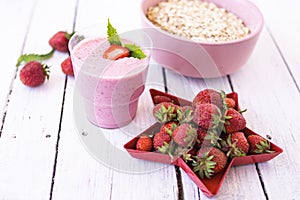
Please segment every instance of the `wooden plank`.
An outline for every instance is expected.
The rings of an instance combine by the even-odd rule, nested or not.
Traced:
[[[139,199],[142,195],[144,199],[176,199],[177,195],[177,184],[175,171],[173,166],[139,160],[130,157],[123,149],[123,145],[133,137],[153,123],[153,118],[148,110],[152,109],[150,96],[147,90],[151,88],[162,89],[162,87],[152,84],[152,82],[163,81],[161,74],[161,68],[156,66],[150,66],[146,89],[141,98],[136,118],[130,125],[119,130],[107,130],[95,128],[96,134],[90,132],[94,129],[78,124],[74,127],[72,114],[74,113],[72,103],[74,83],[71,79],[68,84],[62,127],[57,164],[53,194],[53,199],[61,198],[64,199],[82,198],[95,199]],[[97,150],[93,151],[91,146],[84,149],[81,147],[88,145],[85,143],[81,144],[76,135],[78,130],[85,130],[89,135],[80,137],[93,137],[97,140],[96,145]],[[106,148],[101,147],[101,142],[99,138],[99,134],[104,134],[105,138],[112,144]],[[104,152],[108,157],[97,156],[97,151]],[[144,196],[148,192],[150,187],[157,192]],[[118,167],[117,164],[122,164],[132,167],[128,168],[124,166]],[[126,157],[122,161],[118,156],[122,157],[125,152]],[[135,131],[128,134],[128,129],[132,130],[132,125]],[[92,152],[89,156],[87,151]],[[73,146],[81,146],[76,148]],[[98,159],[98,163],[94,158]],[[150,176],[148,172],[151,172]],[[72,177],[71,179],[66,177]]]
[[[56,53],[53,59],[46,61],[52,66],[50,80],[40,87],[34,88],[25,87],[17,78],[14,82],[13,89],[8,107],[2,134],[0,149],[1,158],[0,173],[1,180],[0,185],[0,190],[1,198],[6,199],[49,199],[50,190],[51,186],[54,160],[56,149],[55,150],[60,119],[65,80],[65,75],[61,72],[60,65],[61,61],[66,57],[66,54]],[[47,42],[50,36],[60,29],[72,28],[75,0],[62,1],[55,0],[53,1],[39,1],[33,14],[23,53],[44,52],[50,51],[50,47]],[[19,6],[26,7],[25,2]],[[12,61],[16,62],[16,57]]]
[[[82,148],[77,148],[73,150],[74,155],[70,155],[70,149],[74,148],[74,144],[80,145],[78,139],[74,139],[74,133],[71,134],[66,132],[74,131],[72,120],[68,120],[72,117],[72,109],[67,102],[72,102],[72,92],[74,86],[68,84],[66,99],[65,111],[62,123],[62,128],[60,144],[58,151],[57,167],[53,192],[53,198],[75,198],[80,197],[84,198],[105,199],[140,199],[141,195],[145,199],[177,199],[178,194],[176,174],[173,166],[139,160],[130,157],[124,150],[123,145],[133,137],[146,128],[151,125],[154,121],[151,115],[152,105],[148,89],[153,88],[164,90],[164,88],[161,68],[151,64],[148,74],[146,88],[140,99],[137,115],[134,121],[128,126],[119,130],[106,130],[102,129],[101,132],[112,145],[104,147],[95,142],[95,150],[88,146],[88,151],[94,151],[93,156],[102,164],[97,164],[96,161],[87,156],[85,152],[77,152],[82,150]],[[76,20],[76,31],[93,24],[102,25],[106,30],[107,18],[110,18],[112,23],[116,27],[121,34],[123,30],[129,30],[135,27],[135,22],[139,25],[138,16],[138,11],[139,1],[131,2],[131,12],[123,8],[128,7],[128,2],[117,0],[102,2],[89,0],[87,1],[80,1],[78,7],[78,14]],[[94,137],[94,141],[99,141],[99,135],[93,133],[92,127],[88,132],[88,137]],[[119,168],[116,163],[118,161],[132,167],[130,168]],[[65,172],[69,172],[75,175],[72,180],[66,178]],[[125,161],[119,160],[118,156],[122,156],[126,154]],[[83,164],[79,164],[73,167],[73,163],[77,163],[79,159]],[[105,152],[107,157],[101,157],[101,152]],[[149,188],[157,192],[149,194]],[[86,184],[90,180],[95,184]],[[101,131],[98,127],[95,131]],[[151,175],[145,173],[150,171]],[[83,136],[80,140],[85,140]],[[92,172],[86,171],[87,168]],[[133,130],[131,133],[127,130]],[[81,188],[80,190],[73,188]],[[83,126],[83,129],[88,129]]]
[[[1,24],[0,38],[2,38],[2,48],[0,48],[1,62],[0,85],[0,110],[1,114],[0,129],[2,125],[2,117],[5,112],[7,108],[7,99],[12,88],[12,83],[15,77],[16,71],[16,61],[22,50],[22,45],[26,35],[26,32],[28,28],[28,24],[31,17],[31,12],[34,10],[35,0],[31,0],[26,2],[8,1],[0,1],[0,26]]]
[[[260,184],[259,180],[257,176],[253,178],[253,174],[257,174],[255,167],[255,165],[248,165],[250,166],[235,167],[231,169],[224,182],[216,198],[227,199],[252,199],[250,198],[260,199],[264,197]],[[227,77],[208,79],[204,79],[188,78],[180,75],[169,70],[166,70],[167,84],[170,89],[170,93],[185,97],[190,100],[201,90],[207,88],[213,88],[217,90],[222,90],[227,93],[231,92],[230,84],[228,81]],[[198,188],[186,174],[183,170],[181,170],[183,187],[183,193],[185,199],[208,199]],[[250,186],[256,193],[248,193],[246,192]],[[245,184],[242,183],[245,181],[251,178],[253,179]]]
[[[280,57],[283,56],[284,61],[294,78],[297,83],[299,91],[300,79],[300,69],[299,71],[300,64],[299,59],[300,45],[299,31],[300,33],[300,25],[299,20],[300,16],[299,9],[300,5],[298,1],[290,0],[284,2],[278,1],[272,2],[272,7],[267,1],[253,0],[255,3],[261,10],[264,16],[266,25],[272,35],[273,39],[276,43],[277,47],[275,48],[279,48],[281,54]]]
[[[257,47],[252,57],[243,69],[232,76],[232,81],[235,89],[240,95],[240,103],[249,109],[245,114],[246,119],[248,119],[248,126],[263,136],[270,135],[274,143],[279,145],[284,149],[284,153],[273,160],[258,165],[259,167],[266,190],[269,199],[297,199],[300,195],[300,191],[298,187],[300,179],[298,153],[300,137],[298,133],[300,129],[299,119],[300,115],[299,104],[300,100],[299,93],[278,51],[269,34],[264,30],[261,36]],[[268,51],[265,51],[266,47],[268,47]],[[293,184],[290,184],[292,179]]]

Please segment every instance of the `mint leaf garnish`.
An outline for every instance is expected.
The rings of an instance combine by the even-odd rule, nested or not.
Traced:
[[[122,43],[120,38],[118,34],[116,29],[112,26],[109,19],[108,18],[107,33],[108,40],[110,44],[110,45],[115,44],[121,46],[122,46]]]
[[[111,45],[116,44],[114,45],[123,46],[122,42],[121,41],[120,37],[117,32],[117,31],[111,24],[109,19],[108,18],[107,32],[108,40],[110,44]],[[133,57],[135,58],[142,59],[146,57],[146,56],[139,46],[138,46],[134,44],[125,44],[124,47],[128,49],[130,52],[130,56],[128,57]]]
[[[25,64],[31,61],[41,61],[51,58],[54,53],[54,49],[52,49],[49,53],[45,54],[24,54],[22,55],[18,58],[16,66],[20,66],[23,62]]]
[[[130,57],[139,58],[137,59],[142,59],[146,57],[146,56],[140,47],[134,44],[125,44],[124,47],[126,47],[130,52]]]

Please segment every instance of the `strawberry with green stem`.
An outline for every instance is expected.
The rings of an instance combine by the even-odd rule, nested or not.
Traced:
[[[243,132],[234,132],[236,133],[229,134],[226,139],[221,141],[221,148],[225,153],[226,151],[226,155],[231,158],[235,157],[246,156],[249,150],[249,144]]]
[[[69,33],[65,31],[59,31],[53,35],[49,40],[48,42],[51,47],[55,50],[62,52],[68,52],[68,44],[70,39],[75,33],[76,32]]]
[[[133,57],[138,59],[142,59],[146,57],[146,56],[139,46],[138,46],[134,44],[123,44],[119,35],[117,31],[112,25],[110,22],[109,18],[108,20],[107,31],[107,35],[108,41],[112,47],[109,47],[104,53],[103,57],[107,59],[114,60],[115,60],[126,57]]]
[[[172,133],[172,138],[175,143],[182,147],[187,148],[191,148],[195,143],[197,139],[197,132],[195,128],[194,128],[189,124],[182,124],[176,128]]]
[[[207,130],[210,129],[216,129],[218,128],[222,117],[220,109],[214,104],[209,103],[205,103],[203,104],[196,104],[195,107],[193,118],[193,120],[196,124],[202,128]]]
[[[198,104],[207,104],[207,103],[216,105],[217,107],[221,109],[223,106],[223,101],[221,92],[217,91],[213,89],[205,89],[201,91],[194,97],[192,104],[194,107]]]
[[[224,170],[227,164],[227,160],[228,160],[225,154],[219,149],[214,147],[210,147],[208,148],[202,148],[198,151],[196,156],[195,156],[192,164],[193,168],[193,171],[198,174],[201,179],[206,178],[211,178],[213,175],[218,173]]]
[[[161,123],[166,123],[172,121],[177,121],[177,110],[181,108],[180,107],[172,103],[168,102],[164,102],[157,104],[153,109],[153,115],[156,120],[157,121]]]
[[[270,153],[274,153],[274,151],[270,150],[271,146],[270,147],[270,142],[264,138],[258,135],[249,135],[247,138],[248,141],[250,146],[249,152],[255,154]]]
[[[226,133],[232,133],[237,132],[243,130],[246,126],[246,121],[241,112],[245,112],[243,111],[241,111],[239,112],[232,108],[228,108],[226,112],[225,113],[225,120],[224,129]]]
[[[161,131],[157,133],[154,136],[153,141],[153,145],[154,149],[161,153],[167,153],[169,149],[169,144],[171,140],[171,138],[170,134],[165,131]]]
[[[20,70],[20,74],[19,74],[21,82],[25,85],[31,87],[35,87],[40,85],[44,83],[45,79],[49,79],[49,75],[50,71],[49,70],[49,66],[46,65],[36,61],[31,61],[24,65],[24,67]]]

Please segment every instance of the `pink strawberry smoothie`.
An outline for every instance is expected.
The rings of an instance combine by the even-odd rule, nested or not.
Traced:
[[[104,38],[94,38],[81,41],[71,52],[71,56],[75,73],[75,77],[78,82],[80,92],[85,102],[85,107],[88,120],[92,123],[103,128],[117,128],[126,125],[132,121],[135,116],[137,110],[139,97],[144,90],[150,57],[148,52],[145,52],[148,56],[142,60],[131,57],[126,57],[114,61],[103,58],[103,53],[109,46],[108,41]]]

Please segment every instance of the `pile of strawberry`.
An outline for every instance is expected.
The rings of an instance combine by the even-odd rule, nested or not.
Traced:
[[[161,129],[151,135],[141,135],[136,144],[136,149],[142,151],[153,151],[170,155],[172,158],[181,156],[185,161],[200,178],[209,178],[225,169],[230,160],[235,157],[244,156],[254,154],[271,153],[270,146],[270,142],[258,135],[250,135],[246,137],[242,130],[246,128],[246,121],[242,114],[243,111],[238,110],[235,100],[227,97],[223,91],[220,92],[212,89],[206,89],[199,92],[194,98],[191,106],[180,106],[173,103],[172,99],[166,96],[155,96],[153,100],[156,105],[153,109],[153,115],[157,122],[161,123]]]
[[[59,31],[51,37],[48,42],[52,49],[49,53],[45,54],[24,54],[19,57],[16,66],[21,66],[19,65],[24,64],[23,68],[20,71],[20,79],[23,84],[30,87],[35,87],[43,84],[46,79],[49,79],[49,72],[50,74],[49,66],[42,62],[43,61],[52,57],[55,51],[68,52],[68,43],[71,37],[74,33],[70,34],[64,31]],[[70,56],[68,56],[61,64],[61,69],[64,74],[74,76],[73,68]]]

